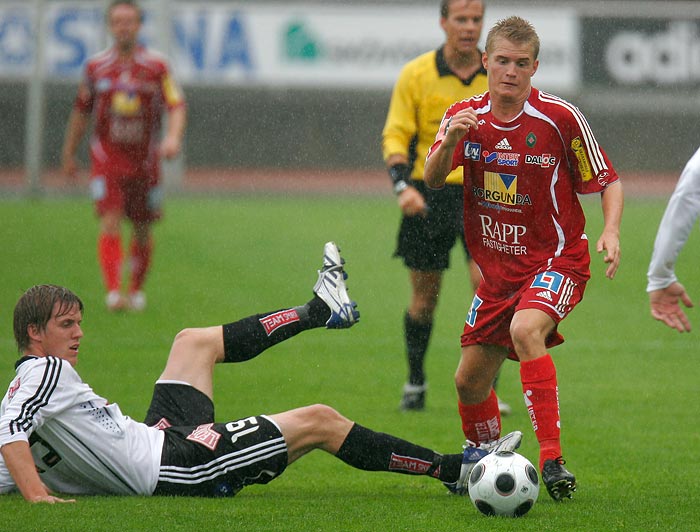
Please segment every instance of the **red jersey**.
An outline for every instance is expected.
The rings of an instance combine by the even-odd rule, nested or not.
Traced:
[[[90,152],[94,167],[108,168],[109,172],[123,176],[150,175],[157,170],[161,120],[163,110],[184,105],[184,98],[179,88],[170,75],[167,62],[161,55],[139,46],[131,60],[122,60],[114,48],[107,49],[88,60],[74,106],[83,113],[93,113],[94,127],[90,145]]]
[[[533,88],[521,114],[508,123],[501,122],[492,115],[489,92],[453,104],[445,114],[430,155],[442,141],[448,119],[461,109],[471,107],[476,111],[479,121],[479,130],[470,130],[456,146],[451,167],[463,166],[464,182],[464,214],[465,234],[470,252],[481,270],[484,280],[479,290],[485,296],[496,298],[507,297],[540,272],[546,270],[564,271],[580,283],[590,278],[588,242],[585,232],[585,217],[577,195],[600,192],[619,178],[599,145],[582,113],[573,105],[557,97]]]

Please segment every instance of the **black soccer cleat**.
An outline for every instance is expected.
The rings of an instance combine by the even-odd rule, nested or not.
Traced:
[[[425,407],[425,401],[427,388],[427,384],[417,385],[406,383],[404,386],[402,399],[400,405],[400,410],[407,411],[411,410],[416,411],[422,411]]]
[[[576,491],[576,481],[575,476],[564,467],[565,461],[561,456],[553,460],[545,460],[542,472],[542,479],[550,496],[556,501],[560,501],[564,498],[572,498],[572,494]]]

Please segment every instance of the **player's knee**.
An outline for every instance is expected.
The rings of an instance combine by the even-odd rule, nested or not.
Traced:
[[[323,404],[315,404],[307,407],[307,414],[314,423],[323,426],[327,426],[344,419],[344,418],[340,413],[330,406]]]
[[[523,321],[513,320],[510,326],[510,333],[511,339],[515,348],[517,353],[530,351],[534,345],[538,345],[541,341],[541,335],[538,329]]]
[[[215,352],[215,348],[217,339],[216,332],[216,328],[185,328],[176,334],[171,351],[171,353],[182,353],[189,357],[194,357],[200,354],[204,354],[208,355]]]

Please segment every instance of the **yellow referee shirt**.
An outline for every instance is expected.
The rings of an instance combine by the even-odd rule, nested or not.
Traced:
[[[421,55],[406,64],[401,71],[393,90],[386,122],[383,131],[382,149],[384,160],[393,154],[403,154],[413,163],[412,178],[422,180],[426,155],[436,136],[442,117],[449,106],[456,102],[487,91],[487,75],[485,69],[481,68],[470,79],[463,81],[450,70],[444,58],[443,47]],[[458,168],[449,175],[446,182],[450,184],[462,184],[462,169]]]

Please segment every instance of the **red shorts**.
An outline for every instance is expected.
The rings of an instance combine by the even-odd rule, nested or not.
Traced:
[[[90,191],[95,204],[97,213],[101,215],[108,211],[120,211],[129,219],[134,222],[151,222],[161,218],[162,191],[157,173],[151,176],[128,176],[116,175],[105,172],[100,173],[99,169],[95,167],[90,182]]]
[[[465,325],[461,340],[461,346],[480,344],[499,345],[509,349],[509,359],[518,360],[510,334],[510,325],[516,311],[526,309],[538,309],[550,316],[556,324],[563,320],[583,298],[586,282],[576,282],[572,277],[555,271],[546,271],[537,274],[531,283],[525,284],[516,292],[506,299],[488,300],[480,297],[480,289],[475,295],[465,321]],[[565,338],[555,328],[546,339],[547,348],[562,344]]]

